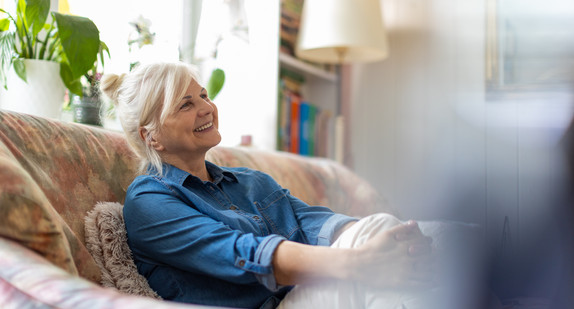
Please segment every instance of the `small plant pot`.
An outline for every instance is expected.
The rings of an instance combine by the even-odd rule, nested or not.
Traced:
[[[73,118],[74,122],[93,125],[102,126],[101,111],[101,100],[97,97],[92,97],[84,96],[82,99],[78,96],[73,96],[72,106],[73,114]]]

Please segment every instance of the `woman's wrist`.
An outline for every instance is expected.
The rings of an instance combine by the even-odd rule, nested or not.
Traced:
[[[341,251],[336,254],[339,265],[333,268],[337,273],[333,275],[337,279],[346,281],[355,280],[355,274],[356,274],[354,265],[357,265],[357,258],[358,254],[357,249],[335,249]]]
[[[305,245],[288,241],[283,241],[276,249],[273,260],[273,265],[276,279],[279,284],[286,285],[291,285],[309,282],[327,280],[348,280],[354,278],[353,272],[356,256],[355,249],[345,249]]]

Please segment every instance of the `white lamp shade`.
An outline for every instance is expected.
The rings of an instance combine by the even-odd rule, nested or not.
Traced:
[[[366,62],[382,60],[388,56],[388,42],[382,19],[379,0],[305,0],[303,10],[296,51],[297,57],[314,62],[339,64],[357,62]]]

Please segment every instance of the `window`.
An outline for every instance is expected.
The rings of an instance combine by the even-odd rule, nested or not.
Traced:
[[[182,0],[161,1],[157,0],[126,0],[122,1],[108,0],[91,1],[75,0],[67,0],[71,14],[88,17],[95,23],[100,31],[100,39],[108,45],[111,55],[111,59],[106,59],[105,72],[123,73],[129,70],[130,63],[137,61],[157,60],[175,61],[179,59],[179,47],[181,38],[182,20]],[[143,17],[151,22],[150,31],[155,34],[153,44],[144,46],[140,49],[134,44],[131,53],[128,41],[136,31],[134,26],[129,23]]]

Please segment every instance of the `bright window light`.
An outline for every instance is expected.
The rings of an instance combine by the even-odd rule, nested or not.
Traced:
[[[106,61],[104,70],[108,73],[121,73],[129,71],[130,63],[138,61],[142,62],[149,61],[175,61],[179,59],[179,49],[182,25],[182,0],[159,1],[155,0],[125,0],[121,1],[111,0],[88,1],[82,0],[68,0],[70,12],[76,15],[88,17],[94,21],[100,31],[100,39],[108,45],[111,55],[111,59]],[[150,31],[155,34],[153,45],[143,46],[140,51],[133,47],[131,52],[127,41],[136,29],[129,23],[141,17],[151,22]]]

